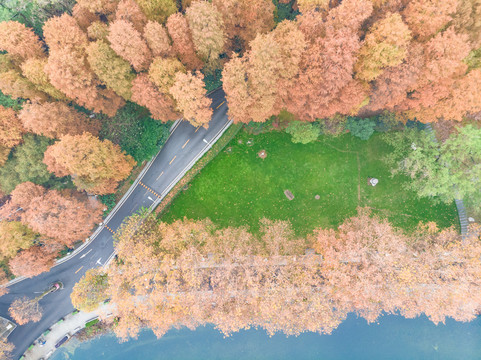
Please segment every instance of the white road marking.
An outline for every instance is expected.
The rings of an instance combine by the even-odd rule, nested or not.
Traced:
[[[149,196],[148,195],[148,199],[152,201],[154,201],[154,199],[153,199]]]
[[[208,144],[208,142],[204,137],[203,141]]]
[[[88,253],[89,253],[94,249],[90,249],[90,250],[81,256],[80,257],[81,259],[85,257]]]
[[[100,265],[102,265],[100,261],[102,258],[99,258],[96,263]]]

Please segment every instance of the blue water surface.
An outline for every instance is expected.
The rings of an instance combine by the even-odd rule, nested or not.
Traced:
[[[463,323],[447,320],[445,325],[441,324],[436,326],[425,317],[408,319],[398,316],[383,316],[378,323],[369,325],[362,319],[351,314],[331,335],[320,335],[313,333],[306,333],[296,337],[287,337],[283,335],[267,336],[263,330],[252,330],[242,331],[226,338],[212,327],[201,327],[194,331],[185,329],[169,331],[163,338],[157,339],[150,330],[143,331],[136,340],[121,343],[112,335],[107,335],[83,344],[71,353],[66,349],[61,349],[50,359],[55,360],[89,360],[93,359],[114,360],[185,360],[189,359],[202,360],[230,359],[243,360],[274,360],[293,359],[297,360],[364,359],[368,360],[387,359],[481,359],[481,317],[469,323]]]

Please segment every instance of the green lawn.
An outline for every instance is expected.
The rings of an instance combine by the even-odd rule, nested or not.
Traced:
[[[290,220],[299,235],[305,235],[317,227],[336,227],[346,218],[356,214],[356,206],[369,206],[373,208],[373,212],[388,218],[395,225],[409,230],[415,227],[419,221],[436,221],[441,228],[458,223],[455,205],[436,204],[427,199],[419,200],[414,193],[403,190],[401,185],[408,179],[398,176],[391,179],[389,170],[382,161],[382,156],[390,150],[377,133],[369,141],[362,141],[348,134],[336,138],[323,136],[316,142],[305,145],[292,143],[289,135],[279,132],[251,135],[242,130],[221,153],[194,179],[189,188],[178,196],[163,217],[164,222],[185,217],[194,219],[209,218],[221,226],[236,226],[247,225],[255,232],[258,228],[258,220],[263,217]],[[379,183],[376,187],[368,186],[367,177],[379,178]],[[283,193],[288,188],[296,197],[290,202]],[[260,159],[256,154],[263,149],[267,151],[267,159]],[[249,139],[253,139],[253,146],[246,145]],[[315,200],[315,195],[319,195],[321,199]]]

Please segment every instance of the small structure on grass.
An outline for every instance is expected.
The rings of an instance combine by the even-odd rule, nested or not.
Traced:
[[[293,200],[294,198],[294,196],[290,190],[286,189],[284,192],[285,196],[290,200]]]
[[[320,195],[316,194],[318,195],[315,195],[315,199],[318,200],[320,200]]]
[[[377,178],[368,178],[368,185],[373,186],[373,187],[377,185],[379,181]]]
[[[265,150],[262,150],[257,153],[258,157],[262,158],[260,159],[265,159],[267,156],[267,154]]]

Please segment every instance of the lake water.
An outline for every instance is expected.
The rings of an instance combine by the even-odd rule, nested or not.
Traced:
[[[138,339],[119,344],[114,336],[108,335],[80,345],[74,350],[61,349],[50,359],[55,360],[89,360],[93,359],[114,360],[188,360],[212,360],[221,359],[254,360],[313,359],[317,360],[340,359],[364,359],[368,360],[387,359],[481,359],[481,317],[469,323],[461,323],[449,320],[444,324],[436,326],[424,317],[413,319],[405,319],[399,316],[386,316],[381,318],[378,324],[367,325],[365,320],[350,316],[330,335],[320,335],[312,333],[306,333],[296,337],[286,337],[280,334],[269,338],[263,330],[254,330],[242,331],[227,338],[211,327],[203,327],[193,331],[185,329],[169,331],[162,339],[156,339],[152,332],[147,330],[142,332]]]

